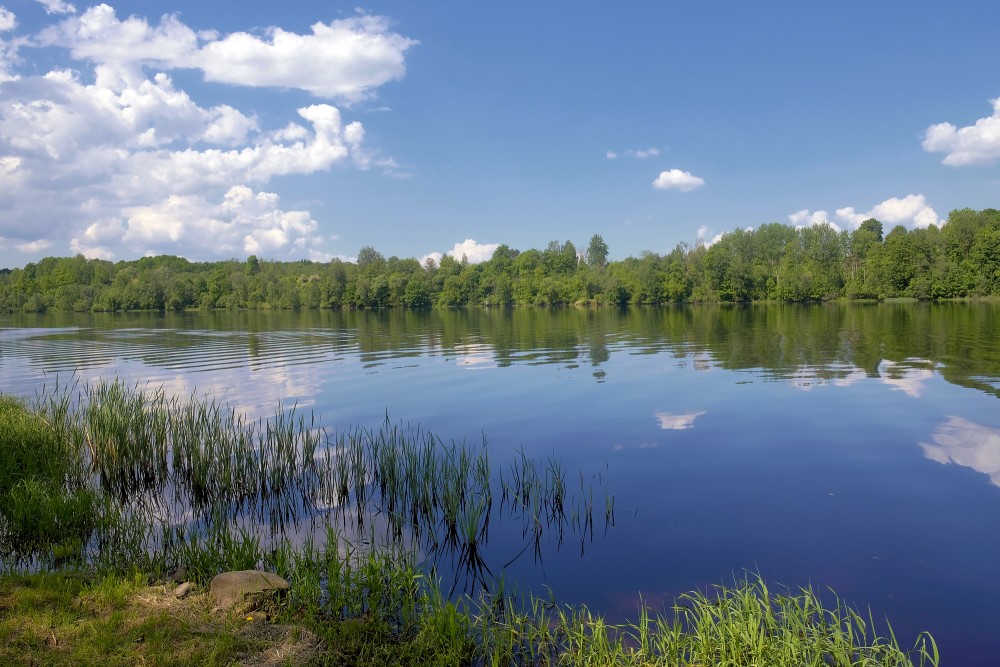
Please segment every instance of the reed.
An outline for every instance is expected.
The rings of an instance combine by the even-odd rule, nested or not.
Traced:
[[[822,667],[906,667],[939,665],[940,656],[931,634],[921,633],[910,649],[901,648],[888,622],[878,624],[871,613],[863,614],[831,594],[824,600],[812,588],[773,591],[758,574],[735,580],[732,586],[717,585],[708,592],[693,592],[680,596],[668,610],[657,612],[641,601],[636,621],[611,625],[585,607],[558,606],[553,599],[530,597],[522,612],[516,612],[518,602],[511,597],[499,608],[494,599],[482,604],[476,612],[474,630],[479,633],[477,647],[482,665],[536,665],[545,664],[691,667],[713,665],[757,665],[773,667],[800,667],[807,664]]]

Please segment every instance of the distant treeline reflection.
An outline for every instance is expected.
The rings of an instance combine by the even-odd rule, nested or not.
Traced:
[[[360,362],[377,364],[408,356],[431,355],[454,356],[457,362],[473,365],[561,364],[590,366],[601,380],[612,355],[669,353],[703,367],[748,370],[775,379],[833,382],[905,372],[906,368],[934,370],[950,382],[1000,396],[1000,301],[961,303],[862,303],[654,306],[614,308],[513,309],[483,308],[359,311],[223,311],[172,313],[16,315],[7,322],[22,327],[44,327],[54,331],[36,346],[17,343],[20,353],[49,368],[61,368],[65,351],[54,340],[73,342],[68,363],[78,363],[79,345],[94,346],[95,353],[116,342],[121,327],[160,334],[129,336],[129,352],[152,366],[184,364],[184,358],[203,359],[198,346],[211,346],[213,355],[248,355],[253,359],[278,361],[292,348],[299,359],[317,362],[329,357],[357,354]],[[185,334],[194,331],[231,334],[206,336]]]
[[[825,224],[799,228],[777,223],[729,232],[710,246],[680,244],[666,256],[650,252],[609,263],[609,247],[599,235],[594,235],[581,253],[572,242],[552,242],[543,250],[516,250],[501,244],[490,260],[477,264],[445,255],[439,262],[385,257],[369,245],[361,249],[356,262],[266,261],[250,255],[246,261],[193,262],[171,255],[116,262],[82,257],[44,259],[17,269],[0,271],[0,312],[172,311],[192,308],[303,309],[340,308],[417,308],[466,305],[653,304],[702,302],[817,301],[843,297],[870,299],[909,297],[923,300],[1000,294],[1000,210],[953,210],[945,225],[909,230],[899,225],[884,235],[882,222],[871,218],[849,233]]]

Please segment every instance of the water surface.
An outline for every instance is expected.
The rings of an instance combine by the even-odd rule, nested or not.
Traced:
[[[164,387],[170,393],[215,395],[252,414],[269,415],[278,401],[314,410],[330,431],[391,420],[417,423],[447,439],[488,439],[494,465],[505,465],[519,449],[540,458],[556,455],[572,474],[599,476],[615,494],[616,525],[585,547],[547,556],[539,568],[527,557],[512,564],[508,577],[541,593],[547,585],[563,600],[586,603],[614,618],[632,617],[639,597],[653,602],[755,570],[772,582],[834,589],[847,600],[890,618],[901,641],[927,628],[940,643],[945,664],[996,665],[1000,656],[1000,450],[1000,303],[594,309],[525,309],[402,311],[0,316],[0,390],[29,395],[57,378],[120,378]]]

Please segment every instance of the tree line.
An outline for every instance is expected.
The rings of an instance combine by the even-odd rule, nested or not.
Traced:
[[[192,262],[177,256],[159,256],[116,262],[82,257],[46,258],[20,268],[0,270],[0,312],[168,311],[195,308],[295,309],[304,308],[373,308],[481,305],[635,304],[776,301],[791,302],[905,297],[936,299],[1000,294],[1000,210],[954,210],[944,225],[908,230],[900,224],[884,234],[882,222],[871,218],[849,233],[825,224],[796,228],[779,222],[728,232],[710,246],[680,244],[665,255],[649,252],[619,261],[609,261],[609,248],[600,235],[594,235],[583,252],[570,241],[551,241],[545,249],[516,250],[501,244],[488,261],[476,264],[447,255],[438,262],[385,257],[370,245],[361,249],[356,262],[269,261],[252,255],[244,261]]]

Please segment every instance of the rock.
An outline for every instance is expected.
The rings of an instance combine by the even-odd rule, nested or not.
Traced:
[[[194,586],[191,582],[186,582],[178,586],[174,591],[174,596],[178,599],[182,599],[190,593]]]
[[[257,570],[226,572],[218,575],[210,582],[210,591],[218,611],[231,609],[242,602],[247,595],[266,594],[280,590],[287,590],[290,586],[288,582],[276,574]]]
[[[176,583],[181,583],[187,581],[187,572],[185,567],[179,566],[171,576],[172,581]]]

